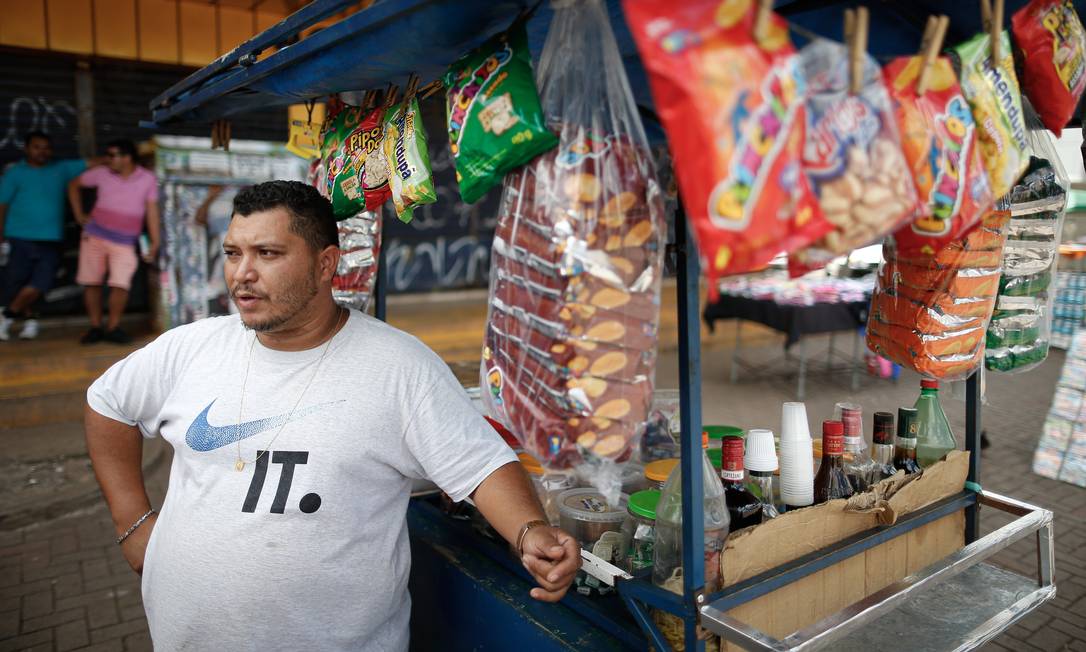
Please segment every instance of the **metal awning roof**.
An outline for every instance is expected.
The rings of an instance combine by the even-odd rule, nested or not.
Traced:
[[[439,78],[456,58],[509,26],[520,13],[537,4],[538,0],[382,0],[298,41],[301,31],[356,5],[358,0],[315,0],[277,24],[249,40],[159,95],[151,102],[152,126],[182,121],[206,122],[261,108],[291,104],[335,93],[384,88],[390,83],[403,85],[414,72],[426,82]],[[975,2],[877,0],[868,4],[871,11],[869,48],[873,55],[885,57],[916,52],[928,14],[946,13],[951,21],[947,44],[965,40],[980,30],[979,11]],[[842,36],[842,9],[859,3],[836,0],[776,0],[777,10],[808,31],[839,40]],[[653,106],[646,78],[618,0],[605,0],[612,24],[638,104],[646,108]],[[546,0],[528,23],[530,45],[535,57],[540,53],[552,15]],[[1009,18],[1027,0],[1006,0],[1005,16]],[[260,60],[258,55],[278,46],[279,50]],[[1081,14],[1086,6],[1086,0],[1074,0]]]

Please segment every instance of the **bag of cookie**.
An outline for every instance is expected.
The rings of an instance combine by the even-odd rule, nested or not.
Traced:
[[[630,455],[651,409],[666,226],[654,162],[602,2],[591,0],[557,7],[540,62],[541,106],[559,136],[558,147],[505,176],[491,263],[488,319],[480,373],[485,403],[491,416],[511,429],[524,448],[550,469],[578,469],[604,493],[617,495],[621,482],[621,465]],[[574,56],[581,65],[567,65]]]
[[[781,251],[791,252],[815,242],[833,228],[825,221],[800,166],[803,145],[805,80],[785,20],[749,0],[696,0],[677,4],[670,0],[627,0],[624,4],[627,19],[648,72],[655,105],[668,135],[686,214],[692,225],[711,296],[716,294],[718,277],[762,269]]]
[[[437,199],[429,161],[427,137],[416,97],[411,97],[403,102],[389,109],[385,116],[383,149],[387,166],[390,171],[389,182],[394,205],[398,218],[408,224],[411,220],[415,206],[435,203]]]
[[[492,38],[475,50],[463,56],[450,67],[445,75],[448,136],[462,198],[465,203],[474,203],[500,182],[507,173],[555,146],[558,139],[548,129],[542,112],[533,74],[525,24],[521,19],[506,32]]]

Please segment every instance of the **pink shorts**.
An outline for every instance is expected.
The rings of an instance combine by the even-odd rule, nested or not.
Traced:
[[[76,282],[81,285],[97,286],[102,285],[108,269],[108,286],[126,290],[130,288],[132,278],[138,267],[138,258],[133,245],[116,243],[91,235],[84,234],[81,239]]]

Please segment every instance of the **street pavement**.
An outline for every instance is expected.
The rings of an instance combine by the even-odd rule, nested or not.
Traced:
[[[39,522],[7,528],[0,519],[0,650],[151,650],[137,580],[118,552],[109,516],[101,504],[91,500],[71,514],[54,519],[48,510]],[[1086,490],[1031,474],[1030,461],[1064,356],[1055,351],[1044,365],[1027,375],[989,377],[983,421],[993,445],[982,454],[981,484],[987,489],[1054,510],[1058,596],[983,648],[987,650],[1033,650],[1086,652]],[[794,363],[778,362],[781,378],[741,378],[737,385],[727,382],[734,329],[726,327],[704,336],[703,367],[704,422],[776,428],[782,401],[794,399]],[[456,302],[431,307],[405,303],[389,308],[394,323],[418,335],[470,378],[485,314]],[[837,400],[859,401],[868,413],[912,404],[918,393],[917,377],[906,375],[896,382],[863,377],[859,391],[850,391],[847,376],[821,374],[816,367],[827,338],[814,338],[808,348],[814,362],[808,385],[807,403],[812,424],[829,417]],[[678,362],[673,322],[663,334],[656,381],[661,388],[677,388]],[[744,332],[744,347],[749,358],[766,363],[780,355],[780,338],[756,327]],[[1026,575],[1036,573],[1035,543],[1029,538],[996,555],[994,562]],[[168,463],[154,463],[148,484],[153,503],[160,505],[168,475]],[[944,395],[944,405],[956,433],[964,433],[964,405]],[[72,482],[86,482],[90,469],[84,460],[65,469]],[[982,529],[988,532],[1006,522],[997,512],[982,510]],[[21,445],[0,426],[0,439],[8,456]],[[57,426],[58,431],[73,431],[70,424]],[[5,487],[5,493],[21,491],[19,486]],[[34,499],[46,502],[48,497],[35,494]]]

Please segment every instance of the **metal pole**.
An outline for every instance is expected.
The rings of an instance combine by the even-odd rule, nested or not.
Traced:
[[[966,380],[966,424],[965,447],[970,454],[968,475],[967,480],[972,483],[979,484],[980,464],[981,418],[980,377],[981,371],[977,370]],[[980,531],[979,512],[979,503],[966,508],[965,539],[967,545],[977,540]]]
[[[697,255],[690,248],[692,243],[687,239],[685,213],[677,211],[675,227],[676,234],[680,386],[682,504],[682,553],[684,602],[688,611],[684,616],[684,638],[687,650],[704,650],[704,642],[697,641],[697,597],[703,593],[705,577],[703,491],[701,434],[702,429],[699,297],[699,277]]]
[[[386,321],[387,272],[386,263],[386,258],[383,245],[378,248],[378,265],[373,299],[374,301],[374,316],[379,320]],[[383,219],[379,211],[377,219]]]

